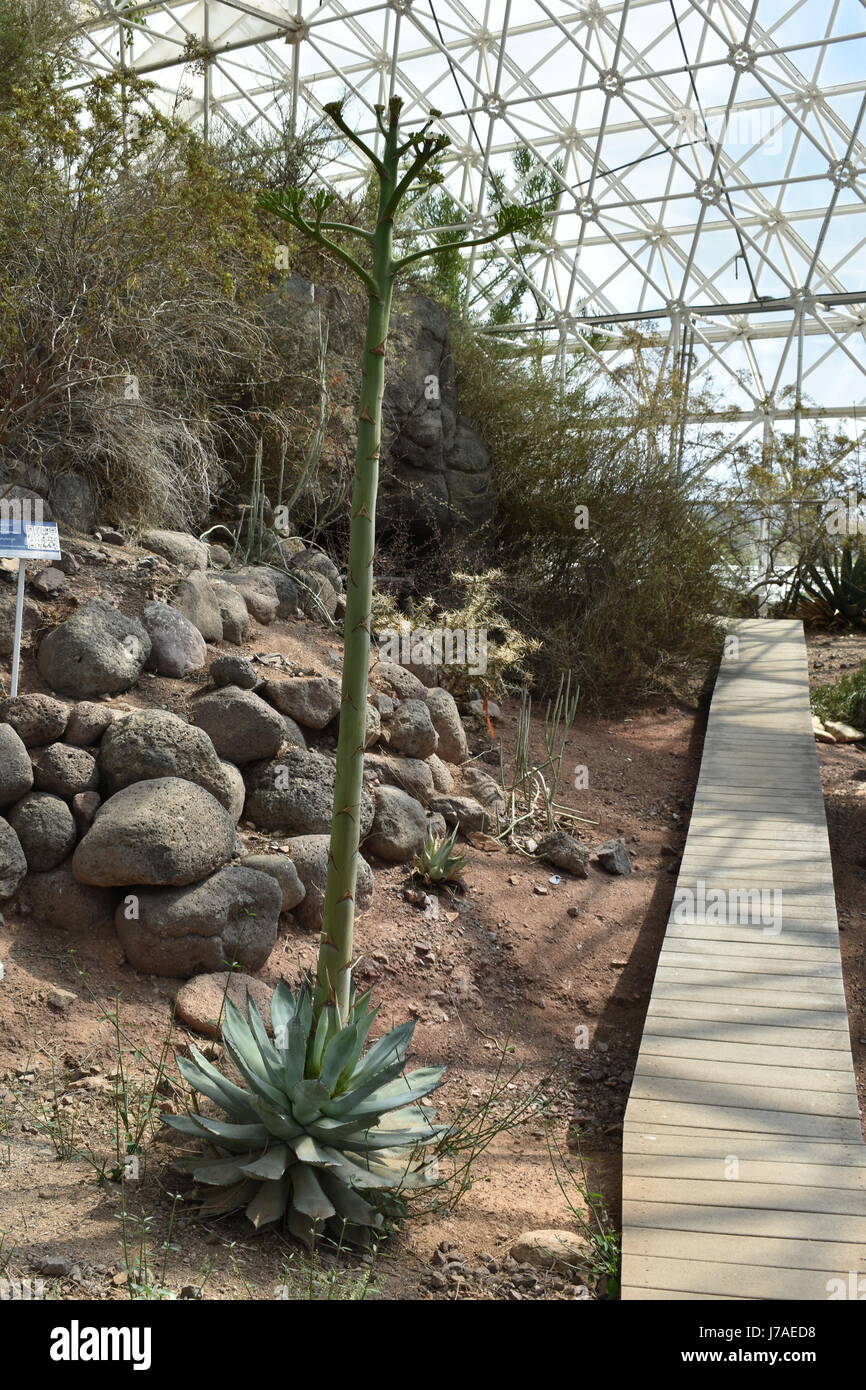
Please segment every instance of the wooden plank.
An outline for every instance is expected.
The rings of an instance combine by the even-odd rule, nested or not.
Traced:
[[[720,670],[710,712],[697,789],[666,936],[661,950],[624,1123],[623,1148],[623,1297],[641,1299],[826,1299],[850,1271],[862,1272],[866,1291],[866,1152],[862,1140],[840,956],[831,860],[808,697],[808,669],[801,625],[795,621],[743,620],[729,624],[730,648]]]
[[[848,1116],[809,1114],[805,1112],[711,1103],[704,1097],[694,1100],[644,1098],[633,1092],[629,1103],[631,1114],[627,1122],[646,1130],[654,1130],[657,1126],[668,1125],[711,1128],[721,1132],[730,1131],[732,1136],[742,1134],[792,1136],[837,1142],[853,1143],[861,1140],[859,1120]]]
[[[671,1059],[661,1076],[654,1071],[650,1060],[641,1060],[632,1082],[631,1095],[640,1100],[665,1104],[669,1102],[700,1106],[715,1112],[733,1110],[738,1113],[755,1110],[768,1117],[782,1112],[793,1115],[824,1116],[860,1120],[856,1094],[851,1088],[840,1091],[810,1090],[805,1087],[782,1087],[757,1077],[755,1068],[738,1068],[739,1081],[731,1079],[732,1073],[723,1062],[716,1064],[715,1069],[706,1063],[704,1079],[678,1077],[675,1060]]]
[[[737,1155],[741,1163],[772,1165],[781,1173],[799,1163],[822,1166],[828,1168],[861,1171],[864,1167],[862,1142],[855,1145],[820,1140],[805,1143],[783,1135],[745,1135],[738,1136]],[[728,1143],[731,1133],[682,1126],[662,1128],[656,1131],[625,1131],[623,1145],[625,1153],[685,1156],[690,1159],[700,1157],[718,1159],[729,1155]],[[848,1181],[842,1182],[834,1177],[834,1185],[851,1185]]]
[[[826,1300],[836,1280],[844,1287],[849,1274],[836,1268],[823,1271],[804,1271],[780,1267],[767,1267],[715,1264],[695,1259],[689,1261],[638,1256],[624,1259],[624,1281],[628,1280],[626,1297],[668,1301],[672,1299],[763,1300],[793,1299],[803,1301]],[[728,1344],[708,1344],[704,1350],[719,1350]]]
[[[742,1205],[739,1184],[727,1183],[727,1189],[737,1186],[737,1194],[731,1193],[731,1204],[724,1206],[647,1201],[637,1198],[623,1202],[623,1219],[642,1229],[652,1228],[667,1231],[689,1231],[713,1235],[717,1234],[774,1239],[788,1239],[791,1226],[790,1213],[785,1210]],[[822,1244],[857,1243],[866,1249],[866,1215],[800,1209],[797,1222],[797,1239]],[[855,1194],[848,1193],[850,1204],[857,1202]]]
[[[814,1204],[825,1190],[834,1192],[854,1190],[866,1197],[866,1165],[835,1166],[804,1162],[785,1163],[756,1161],[738,1156],[738,1182],[761,1184],[767,1188],[778,1187],[785,1191],[785,1201]],[[711,1181],[717,1183],[723,1181],[726,1170],[730,1168],[730,1156],[716,1155],[711,1157],[676,1154],[626,1152],[624,1156],[624,1171],[638,1178],[654,1179],[667,1185],[666,1192],[669,1196],[671,1181],[687,1182],[693,1192],[695,1182]],[[806,1188],[806,1193],[794,1196],[800,1188]]]
[[[779,1212],[801,1211],[807,1206],[810,1214],[850,1217],[854,1204],[860,1204],[859,1220],[866,1220],[866,1189],[835,1188],[825,1181],[818,1183],[813,1179],[804,1192],[803,1186],[780,1181],[770,1182],[748,1180],[741,1176],[728,1181],[718,1173],[711,1179],[691,1177],[687,1180],[691,1201],[695,1207],[729,1209],[735,1200],[737,1206],[764,1212]],[[633,1202],[655,1204],[666,1213],[670,1197],[670,1181],[668,1177],[644,1175],[631,1169],[633,1180],[630,1186]],[[853,1237],[853,1230],[849,1225],[844,1233],[847,1240]],[[681,1171],[670,1175],[682,1179]]]
[[[699,999],[678,995],[662,995],[654,989],[647,1015],[648,1020],[663,1017],[737,1024],[757,1028],[763,1025],[777,1034],[782,1029],[800,1030],[816,1031],[835,1030],[845,1038],[845,1046],[849,1045],[849,1030],[847,1014],[840,1009],[836,1012],[817,1011],[809,1016],[800,1008],[767,1007],[760,1004],[712,1000],[703,991]]]
[[[653,1058],[677,1058],[707,1061],[737,1062],[744,1066],[775,1066],[777,1059],[793,1069],[797,1075],[806,1072],[817,1072],[819,1079],[812,1084],[823,1084],[820,1078],[825,1071],[843,1072],[854,1078],[847,1048],[834,1050],[828,1049],[795,1048],[787,1043],[774,1046],[722,1041],[717,1037],[702,1038],[658,1035],[646,1030],[642,1042],[640,1059]],[[805,1079],[803,1084],[811,1084]]]
[[[711,1060],[706,1057],[681,1056],[668,1052],[646,1051],[642,1048],[636,1076],[714,1083],[728,1088],[743,1086],[746,1075],[753,1078],[756,1087],[780,1090],[809,1090],[827,1094],[844,1092],[855,1099],[854,1115],[858,1114],[853,1070],[849,1068],[804,1068],[795,1064],[782,1065],[765,1056],[762,1061],[747,1060],[737,1053]],[[752,1049],[759,1054],[761,1049]]]

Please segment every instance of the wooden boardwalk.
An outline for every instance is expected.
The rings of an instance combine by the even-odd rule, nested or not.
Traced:
[[[866,1148],[862,1143],[842,976],[829,846],[809,704],[805,641],[798,621],[744,620],[733,625],[713,697],[696,797],[670,919],[661,951],[624,1124],[623,1227],[623,1299],[792,1299],[866,1298]]]

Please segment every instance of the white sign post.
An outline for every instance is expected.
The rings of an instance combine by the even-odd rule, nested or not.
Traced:
[[[6,518],[0,516],[0,558],[12,558],[17,560],[18,566],[11,680],[11,695],[15,696],[18,692],[25,589],[25,569],[27,560],[60,560],[61,555],[58,528],[55,523],[31,523],[18,517]]]

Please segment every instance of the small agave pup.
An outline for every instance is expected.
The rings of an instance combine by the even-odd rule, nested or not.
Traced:
[[[428,835],[420,854],[416,855],[413,865],[413,872],[431,886],[440,883],[459,882],[463,870],[466,866],[467,861],[465,857],[455,852],[456,829],[449,835],[443,838],[438,837],[431,831]]]
[[[392,1193],[434,1181],[424,1153],[443,1131],[417,1103],[441,1082],[441,1068],[402,1072],[414,1021],[396,1028],[362,1052],[375,1014],[367,996],[354,996],[351,975],[370,647],[375,523],[387,335],[395,280],[412,263],[456,244],[394,256],[394,218],[408,194],[434,175],[429,166],[449,142],[445,136],[429,133],[432,121],[417,133],[400,133],[401,100],[375,110],[383,144],[379,155],[346,122],[340,102],[324,108],[345,139],[362,151],[378,181],[378,209],[373,231],[326,220],[333,197],[321,191],[306,204],[300,189],[261,194],[259,204],[338,257],[362,281],[369,299],[351,510],[341,707],[327,881],[315,988],[295,995],[281,982],[272,1002],[273,1042],[251,1000],[248,1004],[249,1022],[228,1002],[222,1032],[228,1054],[250,1090],[234,1085],[193,1048],[193,1062],[179,1061],[185,1079],[229,1115],[228,1123],[193,1114],[166,1117],[176,1130],[206,1140],[218,1156],[184,1163],[198,1181],[221,1188],[205,1209],[227,1211],[243,1206],[256,1226],[286,1217],[289,1230],[309,1243],[322,1234],[349,1241],[366,1240],[383,1220],[374,1203],[377,1189]],[[467,246],[490,243],[522,226],[524,214],[509,208],[492,234],[462,243]],[[360,243],[360,261],[333,239],[334,235]]]

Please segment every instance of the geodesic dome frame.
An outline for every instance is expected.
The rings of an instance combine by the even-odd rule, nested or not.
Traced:
[[[334,0],[165,0],[161,3],[90,0],[82,56],[89,73],[130,68],[155,83],[154,99],[207,128],[217,117],[238,132],[249,132],[287,105],[295,127],[345,93],[358,129],[375,142],[374,107],[396,92],[406,100],[406,120],[422,122],[433,107],[452,144],[443,164],[447,187],[471,226],[490,216],[494,179],[506,197],[520,202],[522,191],[511,156],[525,146],[559,189],[547,236],[520,255],[502,252],[532,289],[527,311],[495,330],[514,339],[539,332],[563,362],[571,352],[591,353],[603,370],[615,373],[639,338],[691,363],[691,381],[713,380],[737,437],[821,418],[845,420],[853,441],[866,421],[866,313],[863,122],[866,111],[864,0],[478,0],[473,8],[457,0],[384,0],[352,4]],[[328,181],[358,186],[363,173],[348,147],[328,162]],[[496,298],[479,264],[470,264],[472,292],[481,304]]]

